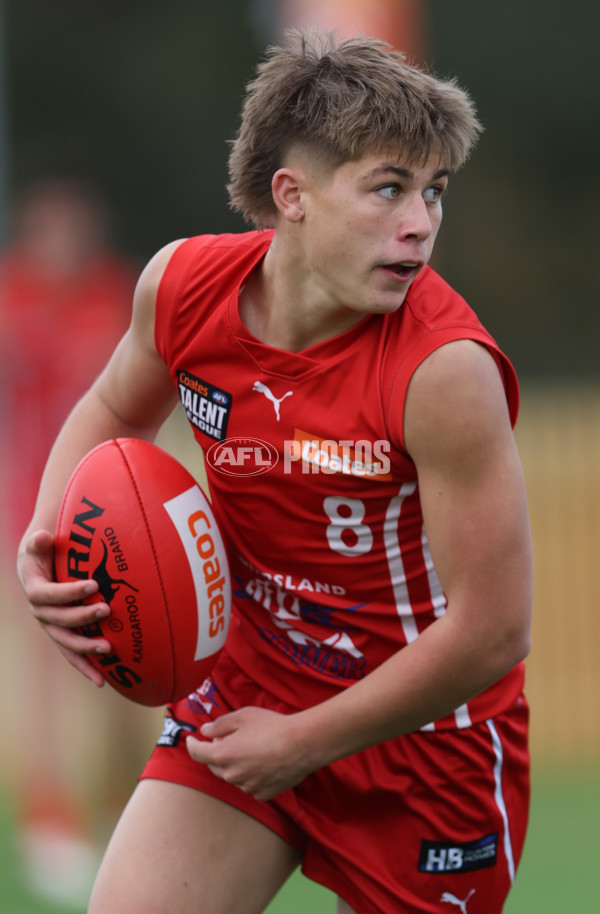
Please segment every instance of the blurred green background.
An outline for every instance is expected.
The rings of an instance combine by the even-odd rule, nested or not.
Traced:
[[[593,914],[600,793],[600,717],[597,698],[600,682],[596,659],[600,630],[596,588],[600,537],[600,290],[598,209],[600,198],[597,151],[600,146],[600,6],[587,0],[485,3],[474,0],[425,0],[419,2],[424,58],[438,75],[456,77],[475,99],[486,130],[470,162],[451,182],[435,266],[470,302],[516,366],[522,383],[523,407],[517,432],[529,488],[536,556],[536,610],[528,689],[533,712],[532,745],[534,772],[532,821],[523,862],[507,911],[511,914]],[[278,8],[286,0],[173,0],[171,4],[149,0],[0,0],[0,230],[5,243],[11,239],[11,203],[21,190],[45,176],[77,176],[91,183],[112,210],[112,244],[140,264],[171,239],[197,233],[243,230],[243,224],[228,208],[225,188],[227,143],[235,132],[243,87],[267,43],[277,37]],[[21,735],[28,710],[49,697],[21,691],[28,661],[27,639],[5,615],[0,621],[0,678],[3,743],[0,759],[0,908],[8,914],[51,914],[67,908],[47,905],[35,892],[21,864],[18,828],[21,815],[16,776],[26,749]],[[67,718],[77,707],[95,731],[88,751],[72,776],[84,807],[113,768],[125,793],[153,743],[159,718],[136,709],[123,709],[104,693],[92,695],[73,673],[56,693]],[[268,910],[270,914],[334,912],[332,895],[297,876]],[[137,743],[124,762],[101,741],[109,726],[116,740],[135,729]],[[185,458],[189,445],[176,419],[165,440]],[[11,560],[0,582],[5,605],[14,598]],[[116,811],[108,805],[97,829],[102,838],[114,821]],[[85,735],[57,721],[74,747]]]

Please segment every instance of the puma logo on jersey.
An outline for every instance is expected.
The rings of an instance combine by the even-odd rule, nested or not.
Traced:
[[[440,900],[443,902],[458,906],[463,914],[468,914],[467,909],[467,903],[476,890],[472,889],[463,901],[451,893],[447,892],[443,893]]]
[[[266,385],[259,381],[255,381],[253,387],[253,391],[262,393],[273,405],[277,421],[280,421],[280,407],[283,400],[293,394],[293,391],[288,391],[280,399],[276,398],[270,389]]]

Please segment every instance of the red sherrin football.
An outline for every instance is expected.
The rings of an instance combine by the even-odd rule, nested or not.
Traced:
[[[55,559],[56,578],[60,582],[95,578],[101,591],[90,602],[103,600],[111,606],[111,616],[83,629],[89,637],[103,636],[112,644],[109,655],[89,655],[91,661],[113,688],[136,703],[155,706],[182,698],[198,687],[216,662],[227,633],[231,603],[231,583],[225,549],[212,509],[198,483],[174,457],[155,445],[136,439],[123,438],[104,442],[88,453],[74,470],[63,497],[56,530]]]

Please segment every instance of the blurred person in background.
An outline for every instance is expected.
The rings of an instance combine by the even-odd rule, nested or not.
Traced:
[[[97,709],[78,699],[69,670],[41,633],[32,637],[32,622],[21,594],[14,589],[14,563],[18,541],[31,514],[42,470],[51,444],[73,404],[95,378],[127,326],[138,266],[109,246],[110,215],[103,201],[89,185],[74,179],[48,178],[30,184],[17,198],[12,215],[12,240],[0,254],[0,417],[2,429],[0,488],[2,496],[2,588],[4,592],[2,651],[3,696],[20,694],[18,710],[6,697],[2,705],[3,731],[11,734],[14,757],[7,751],[2,776],[13,788],[27,883],[62,902],[77,902],[88,890],[88,879],[96,864],[89,835],[91,818],[112,796],[101,770],[103,758],[92,768],[85,762],[82,739],[72,740],[73,732],[95,731],[94,748],[108,726],[117,730],[128,711],[124,702],[112,704],[108,696]]]
[[[5,433],[5,504],[9,509],[9,534],[15,544],[30,516],[41,473],[50,446],[74,402],[94,378],[126,328],[136,274],[135,264],[106,247],[110,216],[103,202],[86,184],[66,179],[45,179],[29,186],[18,198],[13,213],[13,240],[0,256],[0,313],[3,396],[2,411]]]

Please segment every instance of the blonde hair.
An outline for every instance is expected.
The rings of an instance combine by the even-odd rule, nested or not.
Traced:
[[[270,46],[265,61],[258,65],[256,78],[248,84],[239,132],[231,144],[228,190],[232,207],[260,229],[274,224],[276,211],[271,192],[271,179],[292,147],[301,145],[309,149],[325,166],[333,168],[377,149],[397,149],[408,161],[424,163],[433,151],[439,152],[445,167],[455,171],[464,163],[482,128],[469,95],[453,80],[442,80],[406,62],[405,56],[380,40],[358,37],[338,41],[335,34],[315,29],[291,30],[286,33],[287,46]]]

